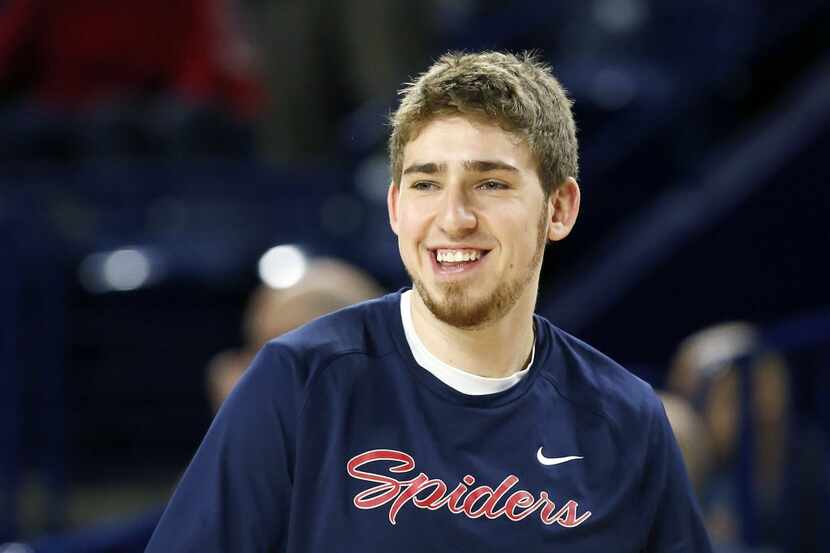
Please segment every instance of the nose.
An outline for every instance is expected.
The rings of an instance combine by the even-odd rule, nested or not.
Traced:
[[[439,227],[450,237],[456,237],[463,236],[474,230],[477,225],[477,217],[469,204],[469,200],[464,191],[456,187],[449,187],[446,191],[438,218]]]

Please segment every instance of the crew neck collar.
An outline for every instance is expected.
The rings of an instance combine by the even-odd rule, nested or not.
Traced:
[[[514,387],[528,375],[535,359],[536,353],[536,346],[535,339],[528,365],[524,369],[506,377],[485,377],[474,374],[448,364],[440,360],[426,348],[415,329],[412,314],[412,297],[413,291],[410,289],[400,294],[400,315],[406,341],[417,364],[449,387],[463,394],[474,396],[479,396],[499,393]]]

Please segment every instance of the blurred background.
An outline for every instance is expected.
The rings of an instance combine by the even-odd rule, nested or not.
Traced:
[[[830,4],[819,0],[659,2],[655,0],[508,1],[288,0],[0,0],[0,545],[0,552],[141,552],[172,489],[210,423],[214,411],[262,342],[329,310],[408,285],[385,214],[387,120],[399,87],[447,49],[536,49],[573,96],[581,146],[583,210],[572,237],[547,249],[538,312],[602,350],[661,391],[718,551],[830,551],[830,278],[827,222],[830,214]]]

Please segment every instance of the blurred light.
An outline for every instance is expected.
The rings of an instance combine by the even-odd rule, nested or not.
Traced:
[[[301,280],[305,273],[307,265],[306,257],[300,249],[291,245],[281,245],[269,249],[260,259],[258,265],[259,276],[264,283],[273,288],[282,289],[292,287]]]
[[[0,544],[0,553],[34,553],[34,550],[29,546],[25,544],[16,542],[9,542],[11,543]]]
[[[641,27],[647,17],[647,7],[642,0],[596,0],[593,6],[593,14],[599,25],[609,32],[618,33],[623,33],[633,31]]]
[[[81,264],[79,270],[79,277],[84,287],[93,292],[100,293],[112,291],[131,291],[146,285],[150,280],[152,269],[151,260],[148,253],[138,248],[125,248],[108,252],[100,252],[89,255]]]
[[[104,262],[103,275],[106,282],[113,290],[125,291],[137,289],[147,282],[150,272],[150,261],[144,253],[135,249],[123,249],[111,253]]]

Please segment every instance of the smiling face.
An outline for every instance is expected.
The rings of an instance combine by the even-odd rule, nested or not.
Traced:
[[[572,179],[545,198],[534,159],[524,141],[490,123],[460,116],[445,116],[430,120],[404,148],[401,182],[390,187],[388,203],[391,226],[398,236],[401,257],[419,295],[436,318],[458,328],[480,328],[500,319],[521,300],[533,310],[546,239],[559,240],[569,233],[578,208],[578,188]]]

